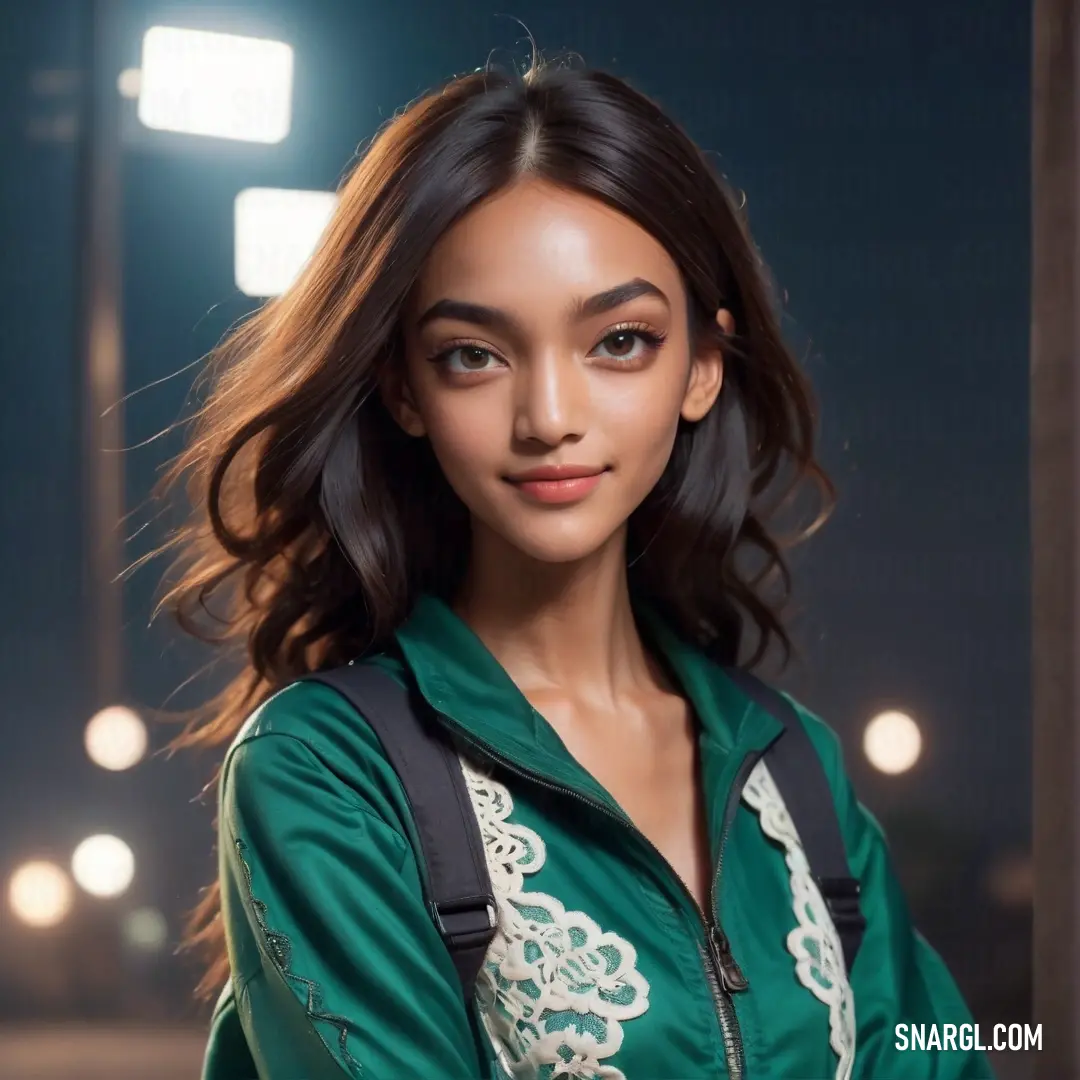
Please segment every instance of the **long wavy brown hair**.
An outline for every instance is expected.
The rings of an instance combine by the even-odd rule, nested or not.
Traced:
[[[535,62],[525,76],[485,70],[457,78],[414,103],[382,127],[340,188],[338,207],[319,247],[295,284],[232,332],[210,358],[206,398],[194,420],[191,438],[166,481],[185,482],[195,516],[173,540],[181,555],[163,603],[191,635],[236,651],[240,669],[224,691],[184,728],[174,747],[208,747],[230,742],[251,710],[297,676],[384,647],[422,590],[452,599],[469,552],[468,514],[443,477],[428,443],[403,435],[375,391],[384,366],[401,363],[400,310],[433,244],[466,210],[526,174],[602,201],[640,225],[662,243],[682,272],[695,335],[716,334],[715,311],[731,310],[736,332],[723,340],[725,379],[718,401],[704,420],[681,426],[664,476],[629,522],[628,567],[632,589],[666,614],[675,629],[724,662],[758,663],[773,643],[791,649],[780,615],[791,586],[782,542],[768,525],[782,499],[808,485],[818,493],[816,526],[832,506],[832,487],[814,457],[815,411],[808,382],[781,337],[778,302],[737,200],[693,141],[649,99],[609,74]],[[229,975],[216,884],[206,889],[190,921],[188,941],[210,964],[197,992],[208,997]]]

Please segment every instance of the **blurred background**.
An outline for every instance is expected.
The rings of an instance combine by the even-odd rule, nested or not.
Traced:
[[[175,952],[184,914],[213,875],[211,759],[160,753],[177,729],[160,715],[202,702],[222,678],[169,624],[149,621],[164,564],[139,564],[178,518],[150,497],[162,466],[178,451],[199,360],[235,320],[290,283],[333,208],[333,191],[357,148],[398,108],[443,78],[487,63],[527,61],[526,26],[546,55],[567,50],[627,78],[673,112],[747,200],[751,228],[785,296],[786,326],[822,400],[822,453],[840,491],[834,520],[796,557],[799,657],[786,683],[840,732],[859,796],[883,822],[918,925],[947,961],[983,1025],[1031,1019],[1030,700],[1028,425],[1031,8],[1018,0],[824,0],[666,0],[519,0],[501,16],[479,0],[250,0],[238,3],[64,0],[5,0],[0,51],[0,572],[0,879],[0,1078],[196,1077],[206,1016],[190,1001],[196,970]],[[1024,1075],[1014,1055],[1001,1075]]]

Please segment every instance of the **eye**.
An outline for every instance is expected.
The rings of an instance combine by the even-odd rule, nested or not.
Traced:
[[[607,334],[596,347],[602,357],[625,363],[640,360],[660,348],[666,335],[642,328],[627,327],[617,329]]]
[[[467,344],[454,346],[441,353],[433,359],[442,365],[449,371],[455,374],[466,374],[486,371],[502,363],[492,351],[480,346]]]

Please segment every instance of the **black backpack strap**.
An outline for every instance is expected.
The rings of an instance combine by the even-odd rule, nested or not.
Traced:
[[[866,922],[860,906],[860,884],[851,873],[830,787],[822,763],[798,714],[788,698],[748,672],[732,668],[724,672],[748,696],[782,723],[785,730],[764,753],[767,766],[780,791],[797,830],[808,861],[842,944],[846,969],[850,973],[864,935]]]
[[[456,966],[467,1004],[473,1000],[476,981],[495,931],[497,911],[480,831],[456,751],[428,705],[416,689],[404,687],[385,670],[371,664],[355,662],[346,666],[308,676],[307,681],[319,682],[337,691],[360,713],[376,733],[389,760],[403,784],[420,839],[428,908]]]

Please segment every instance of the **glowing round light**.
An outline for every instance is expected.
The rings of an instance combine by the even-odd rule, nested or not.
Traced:
[[[43,928],[55,926],[65,918],[71,909],[73,898],[73,890],[70,879],[61,867],[46,861],[32,861],[19,867],[10,880],[8,894],[10,906],[15,917],[28,926]]]
[[[144,757],[148,746],[148,736],[146,726],[136,712],[124,706],[114,705],[101,710],[92,717],[85,728],[84,741],[87,754],[94,763],[109,771],[121,771],[132,767]]]
[[[122,922],[122,932],[125,942],[133,948],[148,952],[157,952],[165,945],[168,938],[168,926],[164,916],[158,909],[146,907],[138,909],[129,913]]]
[[[109,835],[95,835],[86,839],[76,848],[72,860],[72,870],[75,880],[81,888],[92,895],[105,898],[118,896],[128,888],[134,878],[135,860],[131,849],[119,838]]]
[[[141,70],[137,68],[126,68],[119,73],[117,81],[117,89],[122,98],[134,100],[140,96],[141,82]]]
[[[864,733],[863,746],[866,756],[872,765],[881,772],[895,775],[909,770],[920,757],[922,746],[922,735],[916,722],[907,714],[897,711],[888,711],[875,716],[867,725]]]
[[[1003,856],[991,867],[988,879],[989,891],[996,901],[1005,907],[1022,907],[1031,904],[1033,897],[1034,877],[1032,860],[1030,854],[1022,852],[1015,852]]]

